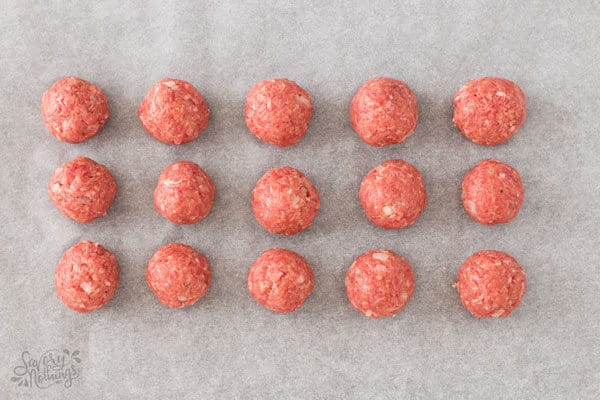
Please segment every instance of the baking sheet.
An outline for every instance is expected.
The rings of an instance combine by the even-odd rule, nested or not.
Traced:
[[[431,2],[300,2],[224,1],[64,2],[3,1],[0,17],[0,131],[2,137],[0,283],[0,398],[194,399],[199,398],[329,399],[400,398],[495,398],[591,399],[600,397],[599,217],[600,147],[598,108],[600,48],[600,13],[597,1]],[[451,123],[453,93],[465,80],[483,75],[505,76],[521,85],[528,98],[528,117],[520,133],[507,144],[487,149],[463,139]],[[514,254],[529,276],[522,306],[507,319],[477,320],[464,311],[452,286],[458,266],[469,254],[489,247]],[[347,108],[353,93],[365,79],[381,75],[407,80],[418,96],[420,113],[417,131],[405,144],[375,149],[361,142],[348,123]],[[358,254],[373,247],[389,248],[405,256],[413,265],[417,284],[413,299],[394,319],[369,320],[350,307],[344,295],[344,272]],[[295,147],[280,149],[258,142],[244,127],[243,106],[246,93],[256,80],[283,76],[299,82],[314,97],[314,114],[307,136]],[[356,199],[360,180],[369,169],[389,158],[403,158],[423,171],[430,205],[412,228],[387,232],[368,224]],[[289,238],[267,234],[253,219],[248,198],[255,181],[269,168],[287,164],[306,172],[319,190],[323,206],[311,230]],[[55,295],[53,271],[61,254],[78,240],[97,240],[117,255],[122,281],[113,301],[97,312],[82,316],[67,310]],[[189,80],[204,94],[212,112],[210,125],[199,140],[183,146],[168,146],[145,135],[135,112],[149,86],[164,76]],[[39,113],[40,96],[56,79],[73,74],[98,84],[108,96],[112,115],[101,134],[79,146],[59,143],[46,131]],[[303,254],[315,268],[316,288],[303,307],[292,315],[276,315],[255,304],[245,289],[245,272],[261,251],[278,245]],[[55,167],[81,154],[108,165],[120,188],[108,216],[86,226],[61,216],[46,195],[46,183]],[[471,221],[460,204],[460,182],[466,170],[488,156],[508,162],[522,173],[527,197],[518,219],[507,225],[486,228]],[[208,295],[193,307],[176,311],[160,305],[145,284],[145,263],[157,248],[168,241],[186,242],[206,254],[212,264],[213,282]],[[152,209],[152,192],[161,169],[183,158],[197,162],[212,176],[218,190],[214,209],[205,221],[191,226],[174,226]],[[52,387],[18,386],[25,360],[39,360],[42,355],[74,364],[77,376],[54,383],[50,376],[41,380]]]

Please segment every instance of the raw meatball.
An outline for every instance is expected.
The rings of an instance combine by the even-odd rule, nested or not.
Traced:
[[[474,220],[482,224],[491,225],[509,222],[517,216],[524,198],[524,190],[519,173],[509,165],[493,159],[489,159],[481,162],[471,169],[465,176],[462,182],[462,199],[465,210]]]
[[[248,128],[258,139],[279,147],[285,147],[297,143],[304,135],[308,127],[312,112],[312,102],[309,94],[295,82],[285,79],[273,79],[259,82],[252,87],[246,98],[245,113],[245,120]]]
[[[76,77],[66,77],[55,82],[42,96],[41,111],[46,127],[58,140],[70,143],[80,143],[96,135],[104,125],[109,116],[109,109],[107,99],[103,92],[94,84]]]
[[[166,78],[159,81],[152,86],[138,109],[138,116],[146,131],[155,138],[169,144],[181,144],[189,142],[197,138],[208,125],[210,113],[206,101],[193,85],[186,81]]]
[[[416,127],[418,116],[418,109],[417,98],[409,86],[404,82],[390,78],[380,77],[369,80],[362,85],[354,96],[350,105],[350,120],[353,127],[363,141],[372,146],[378,147],[402,142],[412,134]]]
[[[102,307],[112,299],[119,282],[118,264],[114,255],[99,244],[89,241],[81,241],[66,251],[58,263],[55,273],[55,285],[58,296],[68,308],[78,312],[89,312]]]
[[[188,245],[177,243],[170,243],[159,248],[149,261],[147,265],[146,277],[148,285],[160,302],[170,307],[185,307],[193,304],[207,293],[211,276],[209,261],[201,254]]]
[[[345,282],[347,296],[350,302],[358,311],[371,318],[377,318],[393,316],[408,302],[415,288],[415,282],[411,266],[404,258],[389,250],[372,250],[358,256],[347,272]]]
[[[299,171],[291,167],[280,167],[269,170],[260,178],[252,192],[252,207],[256,219],[268,232],[285,235],[293,235],[310,227],[318,212],[320,205],[320,198],[315,188],[309,179]]]
[[[170,165],[163,170],[159,178],[154,194],[154,204],[157,211],[174,223],[179,224],[193,224],[207,216],[213,206],[215,194],[215,187],[210,177],[195,163],[188,161],[179,161]]]
[[[311,267],[303,257],[292,251],[279,248],[273,248],[262,253],[252,265],[247,275],[247,285],[250,295],[259,303],[271,311],[282,313],[288,313],[296,310],[301,306],[311,293],[314,287],[314,275]]]
[[[368,219],[374,224],[386,229],[399,229],[412,225],[427,205],[427,196],[421,175],[417,169],[407,162],[402,160],[388,160],[370,171],[363,179],[361,185],[359,193],[359,199]]]
[[[456,284],[460,299],[465,308],[477,317],[507,317],[520,303],[525,290],[526,280],[526,275],[515,259],[505,252],[488,250],[478,252],[467,258],[459,271]]]
[[[78,157],[63,164],[53,173],[48,184],[49,196],[57,208],[66,216],[78,222],[86,223],[106,214],[116,194],[117,186],[113,177],[106,167],[86,157]]]
[[[514,135],[524,122],[526,115],[526,97],[518,85],[506,79],[490,77],[485,77],[472,80],[463,85],[456,93],[454,97],[454,114],[453,121],[463,135],[476,144],[491,146],[506,142]]]

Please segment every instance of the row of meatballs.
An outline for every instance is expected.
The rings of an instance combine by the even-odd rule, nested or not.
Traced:
[[[415,289],[415,280],[411,266],[406,259],[392,251],[375,249],[359,255],[346,272],[345,284],[348,300],[358,311],[370,318],[393,317],[407,304]],[[461,302],[475,317],[506,317],[519,305],[525,290],[526,278],[525,274],[515,259],[502,251],[484,250],[474,254],[465,261],[459,270],[455,285]],[[115,256],[101,245],[88,241],[82,241],[67,250],[58,263],[55,274],[55,284],[58,296],[67,307],[78,312],[90,312],[106,305],[115,294],[119,281],[119,268]],[[272,248],[262,253],[251,266],[247,275],[247,288],[252,298],[269,310],[280,313],[289,313],[299,308],[313,291],[315,280],[311,265],[298,253],[283,248]],[[169,243],[156,251],[147,264],[146,271],[146,281],[151,290],[160,302],[170,307],[185,307],[193,304],[207,293],[211,279],[210,263],[205,256],[186,244]]]
[[[490,146],[506,142],[519,130],[526,117],[526,101],[524,93],[517,84],[504,78],[483,77],[469,81],[459,88],[453,99],[454,111],[453,122],[466,137],[475,143]],[[418,105],[416,95],[405,82],[386,77],[378,77],[366,81],[358,90],[350,103],[349,116],[352,126],[362,140],[372,146],[382,146],[401,143],[413,133],[417,125]],[[308,92],[291,80],[281,78],[260,81],[250,89],[245,102],[245,121],[249,131],[262,141],[280,147],[286,147],[298,143],[307,131],[312,114],[313,102]],[[206,100],[192,84],[182,80],[166,78],[153,84],[138,108],[138,117],[148,134],[168,144],[184,144],[197,138],[208,125],[210,113]],[[92,137],[100,131],[109,116],[108,99],[96,85],[76,77],[67,77],[56,81],[42,96],[42,116],[49,131],[59,140],[71,143],[79,143]]]
[[[489,146],[506,142],[518,131],[525,119],[525,96],[517,84],[502,78],[484,77],[467,82],[455,93],[453,122],[466,137],[475,143]],[[350,103],[350,122],[361,139],[373,147],[401,143],[415,131],[418,117],[417,97],[406,83],[390,78],[375,78],[363,83]],[[350,303],[367,317],[377,318],[395,315],[410,300],[415,284],[410,263],[390,250],[372,250],[358,257],[346,273],[346,290]],[[503,252],[486,250],[470,256],[460,269],[456,283],[461,302],[474,315],[480,317],[506,317],[517,307],[525,290],[525,274],[513,257]],[[309,94],[294,82],[286,79],[273,79],[257,83],[246,97],[245,118],[247,127],[258,139],[279,147],[291,146],[301,140],[307,130],[312,113],[312,100]],[[389,160],[370,171],[362,181],[359,197],[369,221],[386,229],[399,229],[413,224],[428,203],[421,175],[415,167],[403,160]],[[260,179],[252,193],[252,206],[256,219],[270,232],[286,235],[297,233],[311,226],[320,206],[318,193],[308,178],[291,166],[271,169]],[[163,79],[152,86],[137,111],[145,130],[152,136],[168,144],[184,144],[197,138],[208,125],[210,112],[204,98],[189,82],[173,79]],[[81,241],[64,254],[56,270],[55,283],[59,297],[73,310],[84,312],[99,308],[111,300],[118,284],[118,269],[116,258],[99,244]],[[99,132],[109,117],[107,98],[97,86],[74,76],[56,81],[42,97],[42,116],[49,131],[60,140],[71,143],[83,142]],[[291,312],[301,306],[314,287],[312,268],[300,255],[285,249],[270,249],[258,258],[248,273],[248,289],[254,299],[275,312]],[[49,183],[50,198],[63,213],[76,221],[88,222],[106,213],[116,193],[116,183],[107,168],[87,158],[79,157],[58,167]],[[476,165],[464,178],[462,200],[468,215],[482,224],[506,223],[515,218],[522,204],[524,193],[520,176],[514,168],[497,160],[485,160]],[[210,283],[210,267],[206,258],[187,245],[171,243],[158,250],[147,265],[147,283],[161,302],[174,307],[190,305],[205,294]],[[185,160],[168,166],[161,174],[154,196],[155,209],[175,223],[186,224],[198,222],[209,213],[214,200],[215,187],[209,176],[196,164]]]
[[[359,199],[367,217],[373,224],[388,229],[399,229],[409,226],[415,222],[427,205],[427,197],[421,173],[413,166],[404,160],[389,160],[372,169],[363,179],[359,191]],[[289,236],[300,232],[310,227],[320,208],[319,194],[310,180],[300,171],[288,166],[270,169],[258,181],[252,192],[251,203],[256,220],[269,232]],[[61,165],[50,178],[48,189],[51,200],[62,213],[75,221],[86,223],[106,214],[117,192],[117,185],[108,168],[86,157],[78,157]],[[489,158],[479,163],[466,174],[462,183],[462,199],[465,210],[477,222],[488,225],[505,223],[516,217],[523,202],[524,192],[522,181],[517,171],[509,165]],[[196,164],[190,161],[180,161],[167,166],[160,175],[154,194],[154,205],[157,211],[175,224],[193,224],[207,216],[212,208],[215,195],[215,186],[211,178]]]

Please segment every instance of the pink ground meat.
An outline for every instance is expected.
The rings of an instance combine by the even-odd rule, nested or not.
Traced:
[[[372,223],[386,229],[400,229],[413,224],[427,205],[427,197],[422,177],[418,170],[406,161],[400,160],[388,160],[370,171],[363,179],[359,193],[359,199],[367,217]]]
[[[87,241],[83,241],[76,244],[65,252],[57,265],[55,273],[55,285],[58,296],[68,308],[81,313],[89,312],[102,307],[108,303],[114,295],[119,282],[119,274],[117,260],[113,254],[97,243]]]
[[[258,257],[249,270],[247,278],[247,285],[250,295],[259,303],[271,311],[282,313],[288,313],[296,310],[301,306],[311,293],[314,287],[314,275],[311,267],[303,257],[292,251],[279,248],[273,248],[264,252]]]
[[[368,144],[376,147],[400,143],[412,135],[417,125],[418,113],[417,98],[409,86],[404,82],[391,78],[379,77],[367,81],[359,88],[352,100],[350,107],[350,120],[354,129],[362,140]]]
[[[210,264],[206,257],[189,246],[181,243],[170,243],[158,249],[147,264],[146,275],[147,284],[160,302],[170,307],[183,307],[192,305],[207,293],[211,277]]]
[[[95,85],[76,77],[66,77],[55,82],[42,96],[41,110],[44,122],[49,132],[59,140],[70,143],[80,143],[96,135],[103,127],[109,116],[109,109],[106,95]]]
[[[463,135],[473,142],[482,145],[492,146],[506,142],[521,128],[526,116],[526,99],[524,93],[517,84],[506,79],[491,77],[484,77],[469,81],[458,89],[454,97],[454,112],[453,121]]]
[[[252,87],[247,96],[245,107],[245,120],[248,128],[258,139],[279,147],[286,147],[298,143],[306,132],[312,115],[312,101],[310,95],[295,82],[285,79],[272,79],[259,82]]]
[[[476,221],[482,224],[491,225],[506,223],[514,219],[518,214],[524,199],[524,190],[521,178],[518,172],[508,164],[492,159],[488,159],[479,163],[466,174],[462,182],[462,202],[467,213]]]
[[[308,178],[298,170],[290,167],[282,167],[269,170],[258,181],[252,193],[252,209],[257,220],[268,232],[285,235],[293,235],[310,227],[318,212],[320,205],[320,199],[316,189]]]
[[[347,272],[345,281],[347,298],[358,311],[371,318],[377,318],[393,316],[406,305],[413,293],[415,286],[415,282],[411,266],[407,260],[390,250],[371,250],[360,255],[350,267]]]
[[[211,178],[196,164],[190,161],[179,161],[170,165],[163,170],[159,178],[154,194],[154,204],[157,211],[174,223],[179,224],[193,224],[205,218],[209,213],[213,206],[215,194],[215,187]]]
[[[66,216],[78,222],[87,223],[106,214],[117,192],[117,185],[109,170],[105,166],[85,157],[78,157],[61,165],[52,175],[48,184],[48,190],[50,198],[57,208]]]
[[[484,250],[471,255],[460,268],[455,286],[458,291],[461,302],[467,310],[477,317],[507,317],[519,306],[525,290],[526,278],[525,273],[515,259],[505,252],[490,250]]]
[[[184,144],[197,138],[208,125],[210,114],[207,104],[204,98],[192,84],[182,80],[166,78],[159,81],[151,87],[138,109],[138,116],[147,133],[157,139],[169,144]]]

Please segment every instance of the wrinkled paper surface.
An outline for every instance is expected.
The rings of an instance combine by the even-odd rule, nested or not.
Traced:
[[[600,394],[599,304],[600,130],[598,112],[600,84],[600,10],[594,1],[440,2],[368,2],[156,1],[60,2],[6,1],[0,14],[0,83],[1,183],[0,398],[178,399],[219,398],[309,399],[484,398],[598,398]],[[517,81],[528,97],[527,121],[510,143],[488,148],[469,143],[452,125],[452,95],[464,81],[484,75],[501,76]],[[348,104],[361,82],[380,75],[406,80],[418,96],[420,112],[416,133],[402,145],[374,149],[358,139],[348,121]],[[461,305],[452,284],[463,259],[481,249],[500,249],[514,255],[528,275],[527,289],[521,307],[507,319],[475,320]],[[417,287],[407,307],[393,319],[369,320],[351,308],[344,294],[344,273],[357,255],[371,248],[392,249],[412,262]],[[311,94],[315,108],[308,133],[298,145],[283,150],[257,141],[246,129],[243,118],[245,94],[256,81],[273,77],[293,78]],[[371,168],[392,157],[405,159],[422,171],[430,202],[415,226],[399,231],[385,231],[368,223],[356,198],[361,179]],[[321,210],[311,230],[288,238],[269,234],[253,219],[249,195],[257,179],[269,168],[283,165],[295,166],[311,178],[321,195]],[[96,240],[116,254],[122,279],[115,297],[104,309],[82,316],[67,309],[56,296],[53,282],[54,268],[63,252],[79,240]],[[189,80],[205,95],[212,113],[209,128],[191,144],[170,147],[146,135],[135,113],[149,86],[164,76]],[[41,94],[58,78],[71,74],[95,82],[108,96],[112,116],[100,135],[77,146],[59,142],[46,131],[40,113]],[[262,250],[277,246],[298,251],[313,265],[316,278],[315,291],[297,313],[276,316],[250,299],[245,286],[246,271]],[[108,166],[118,182],[119,192],[107,216],[85,226],[62,216],[48,199],[46,183],[55,168],[81,154]],[[465,214],[460,201],[460,179],[477,161],[492,157],[510,163],[522,174],[527,195],[519,217],[513,223],[491,227],[478,225]],[[168,309],[157,302],[145,283],[145,264],[157,248],[171,240],[190,244],[210,258],[214,278],[207,296],[192,307],[181,310]],[[192,226],[175,226],[153,210],[152,193],[161,169],[176,160],[191,160],[201,165],[214,180],[218,192],[213,210],[205,220]],[[31,375],[39,374],[32,387],[18,384]],[[43,373],[43,366],[61,372],[55,377]]]

